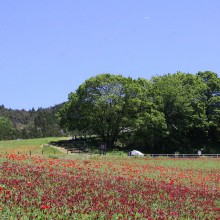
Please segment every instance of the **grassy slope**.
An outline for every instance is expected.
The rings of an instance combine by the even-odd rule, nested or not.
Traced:
[[[26,154],[30,154],[30,151],[32,155],[42,154],[42,150],[44,155],[45,153],[46,155],[54,153],[57,154],[63,154],[63,153],[53,147],[43,146],[48,144],[52,141],[57,141],[65,139],[64,137],[51,137],[49,138],[44,138],[32,139],[20,140],[16,140],[0,141],[0,152],[1,154],[12,153],[19,154],[17,153]]]

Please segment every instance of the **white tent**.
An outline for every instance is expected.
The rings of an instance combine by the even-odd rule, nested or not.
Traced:
[[[144,154],[139,151],[135,150],[134,150],[130,152],[129,156],[144,156]]]

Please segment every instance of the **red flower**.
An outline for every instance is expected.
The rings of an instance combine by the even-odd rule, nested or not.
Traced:
[[[30,182],[27,183],[28,186],[32,186],[32,183]]]
[[[41,208],[41,210],[50,209],[51,207],[47,205],[42,205]]]

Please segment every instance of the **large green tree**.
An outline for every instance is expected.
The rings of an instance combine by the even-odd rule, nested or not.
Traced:
[[[15,129],[14,130],[13,125],[10,119],[2,116],[0,116],[0,140],[8,140],[13,138],[14,137],[14,133]]]
[[[88,132],[100,135],[102,139],[106,142],[109,147],[112,147],[116,140],[125,133],[129,133],[130,134],[141,128],[146,123],[147,117],[143,116],[149,114],[148,119],[152,112],[152,101],[148,100],[146,95],[147,87],[147,83],[142,80],[134,80],[129,77],[127,78],[120,75],[101,74],[87,80],[73,93],[69,94],[69,100],[62,109],[59,114],[60,119],[60,123],[62,127],[72,131],[77,130],[81,132]]]
[[[206,106],[204,102],[204,93],[207,88],[201,78],[192,74],[187,74],[179,72],[175,74],[169,74],[162,76],[153,77],[152,79],[153,85],[152,90],[152,94],[154,97],[154,101],[165,116],[167,127],[167,135],[163,142],[164,148],[170,151],[193,152],[193,148],[195,149],[201,146],[204,141],[207,137],[207,129],[208,125],[206,113]]]
[[[129,141],[126,143],[131,145],[140,148],[146,152],[152,153],[155,152],[158,146],[161,147],[161,143],[167,135],[166,132],[167,127],[164,113],[160,109],[158,105],[154,101],[154,96],[152,93],[153,87],[152,83],[145,79],[139,78],[136,82],[141,92],[138,92],[138,97],[141,101],[139,105],[139,109],[132,132],[127,134]]]
[[[204,92],[204,102],[206,106],[206,113],[208,120],[209,125],[208,134],[209,141],[210,143],[219,144],[220,142],[220,79],[217,74],[210,71],[207,71],[203,72],[198,72],[198,74],[197,74],[203,81],[206,85],[207,86],[205,91]]]

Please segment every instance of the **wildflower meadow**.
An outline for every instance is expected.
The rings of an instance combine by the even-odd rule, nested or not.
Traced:
[[[0,155],[0,213],[1,219],[90,219],[196,219],[220,219],[220,158],[203,158],[185,159],[153,158],[141,157],[141,158],[122,156],[106,156],[90,155],[72,156],[66,157],[62,156],[52,157],[44,155],[34,155],[24,154],[9,153]]]

